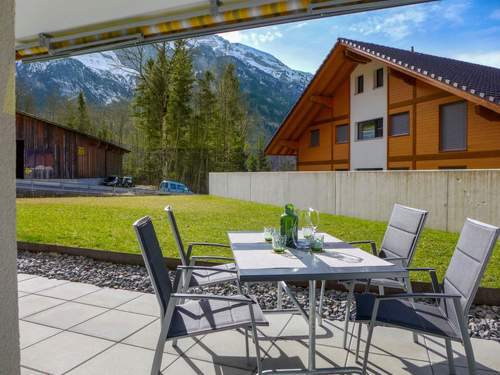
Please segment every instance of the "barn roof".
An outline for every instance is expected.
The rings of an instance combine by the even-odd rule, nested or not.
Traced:
[[[382,62],[391,68],[413,77],[496,112],[500,114],[500,69],[432,55],[343,38],[339,38],[334,46],[318,69],[315,75],[273,136],[266,148],[267,155],[292,155],[296,153],[296,141],[295,137],[307,123],[321,107],[314,101],[314,96],[331,94],[343,78],[349,75],[357,64],[346,58],[346,51],[353,53],[359,58]]]
[[[17,109],[16,114],[22,115],[51,125],[56,127],[61,128],[74,133],[79,134],[88,138],[90,138],[102,143],[107,144],[128,153],[131,151],[124,146],[114,142],[108,141],[87,133],[74,129],[66,125],[49,120],[43,118],[39,116],[22,111],[18,110]]]

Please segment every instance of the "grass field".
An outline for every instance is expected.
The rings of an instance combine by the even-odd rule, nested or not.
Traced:
[[[273,206],[207,196],[175,196],[171,197],[101,197],[17,199],[17,238],[21,241],[99,249],[133,253],[140,253],[131,224],[137,219],[147,214],[153,218],[165,256],[178,257],[163,209],[168,203],[173,206],[181,233],[185,242],[204,241],[227,243],[226,230],[261,230],[265,226],[278,226],[279,218],[283,208]],[[459,234],[427,229],[422,234],[413,265],[435,267],[441,279],[447,266]],[[386,223],[322,214],[320,226],[320,230],[330,233],[346,241],[374,239],[379,245],[385,231]],[[481,286],[487,287],[500,287],[500,246],[497,246]],[[230,255],[230,251],[223,249],[209,249],[209,254]],[[427,280],[425,275],[414,274],[416,279]],[[197,249],[196,254],[207,253],[207,249]]]

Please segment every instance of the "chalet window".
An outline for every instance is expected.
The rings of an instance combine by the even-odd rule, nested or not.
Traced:
[[[364,89],[364,77],[365,76],[361,75],[356,78],[356,91],[355,89],[356,94],[358,94],[363,93]]]
[[[339,125],[337,126],[336,127],[336,143],[339,144],[343,144],[348,143],[348,138],[349,126],[347,125]]]
[[[409,133],[409,112],[403,112],[405,113],[400,113],[392,115],[391,114],[390,121],[390,134],[391,136],[395,136],[408,135]]]
[[[319,129],[315,129],[310,132],[310,142],[309,146],[312,147],[316,147],[320,145],[320,131]]]
[[[440,106],[440,147],[441,151],[455,151],[466,150],[467,146],[467,102],[456,102]]]
[[[374,79],[374,88],[378,88],[383,86],[384,82],[384,72],[383,68],[382,68],[375,70]]]
[[[381,118],[360,122],[357,123],[357,140],[366,140],[378,138],[383,137],[383,119]]]

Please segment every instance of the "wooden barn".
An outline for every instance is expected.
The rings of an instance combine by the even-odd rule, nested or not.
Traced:
[[[65,179],[88,178],[96,178],[121,174],[123,155],[130,151],[118,145],[75,130],[63,125],[46,120],[30,114],[17,111],[16,116],[16,144],[17,148],[16,173],[16,178]]]
[[[500,168],[500,69],[401,49],[340,38],[307,88],[280,127],[266,149],[267,155],[296,155],[298,170],[373,170],[396,169],[455,169]]]

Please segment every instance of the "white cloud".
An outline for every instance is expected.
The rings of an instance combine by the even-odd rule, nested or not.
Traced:
[[[470,5],[470,0],[455,0],[434,4],[424,4],[394,9],[386,11],[381,15],[369,13],[362,13],[363,17],[362,21],[352,24],[348,30],[364,35],[377,34],[382,34],[394,40],[398,40],[402,39],[425,26],[439,23],[444,21],[454,24],[459,24],[463,22],[463,15]]]
[[[497,8],[499,9],[495,9],[490,15],[490,18],[496,20],[500,20],[500,8]]]
[[[500,50],[498,51],[483,52],[471,53],[464,53],[455,55],[453,58],[460,60],[467,61],[473,63],[490,66],[500,68]]]
[[[224,38],[233,43],[243,43],[257,48],[262,45],[283,37],[282,33],[277,27],[273,27],[265,30],[253,31],[235,31],[219,34]]]

